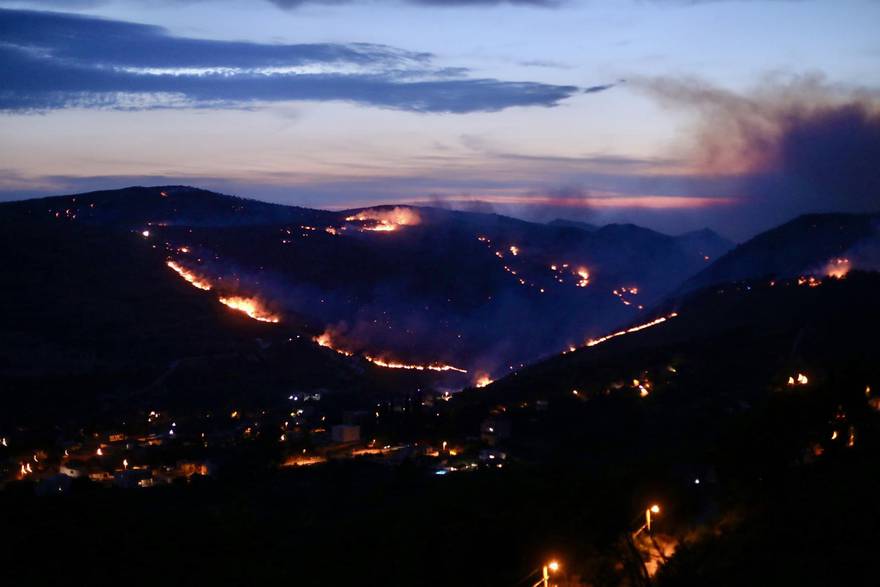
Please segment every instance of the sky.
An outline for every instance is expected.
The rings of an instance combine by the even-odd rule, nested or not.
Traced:
[[[707,226],[739,241],[804,212],[877,211],[880,198],[880,2],[873,0],[71,0],[0,1],[0,201],[137,185],[186,184],[275,202],[336,209],[387,203],[417,203],[503,213],[540,221],[561,217],[596,222],[633,222],[675,234]]]

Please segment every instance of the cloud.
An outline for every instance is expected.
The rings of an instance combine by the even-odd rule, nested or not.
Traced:
[[[336,0],[266,0],[270,3],[284,9],[294,9],[307,5],[321,5],[328,6],[372,2],[403,3],[421,6],[444,8],[465,7],[488,7],[506,5],[545,8],[556,8],[569,0],[389,0]],[[31,4],[54,7],[71,8],[90,7],[107,4],[110,0],[31,0]],[[208,1],[206,0],[165,0],[169,3],[187,4]],[[148,3],[156,0],[132,0],[141,3]]]
[[[397,1],[416,5],[438,7],[457,7],[511,5],[551,8],[559,5],[565,0],[395,0]],[[357,2],[359,0],[268,0],[274,4],[285,9],[297,8],[303,5],[312,4],[330,5],[349,4]]]
[[[691,129],[689,154],[695,168],[708,175],[739,176],[739,191],[748,204],[743,213],[754,216],[757,208],[768,223],[783,221],[796,214],[830,211],[862,212],[880,210],[880,94],[875,90],[834,85],[818,74],[786,77],[774,76],[765,78],[760,86],[748,93],[736,93],[695,78],[646,78],[631,80],[634,87],[646,92],[668,107],[684,110],[695,115],[695,128]]]
[[[530,6],[547,7],[553,7],[559,5],[562,0],[401,0],[407,3],[419,5],[444,7],[465,6],[491,6],[504,4]],[[327,5],[344,4],[354,3],[357,0],[269,0],[274,4],[282,8],[295,8],[305,4],[323,4]]]
[[[0,79],[0,111],[35,111],[71,107],[103,108],[248,107],[265,102],[300,100],[342,100],[366,105],[419,112],[490,112],[516,106],[554,106],[580,91],[578,87],[467,77],[467,69],[436,67],[430,54],[371,44],[272,44],[194,39],[173,36],[160,27],[66,14],[0,9]]]
[[[588,87],[583,89],[583,93],[596,93],[605,91],[614,87],[617,84],[604,84],[602,85],[596,85]]]

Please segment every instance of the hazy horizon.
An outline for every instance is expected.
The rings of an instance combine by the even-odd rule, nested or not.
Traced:
[[[594,222],[632,222],[668,232],[681,232],[706,226],[739,241],[805,212],[877,210],[880,75],[874,65],[880,48],[873,30],[880,8],[876,2],[692,2],[663,0],[605,3],[533,0],[442,3],[418,0],[263,2],[208,0],[198,2],[2,0],[0,4],[5,90],[0,97],[0,200],[147,184],[184,184],[280,203],[334,209],[383,203],[440,202],[458,207],[486,207],[526,219],[557,217]]]

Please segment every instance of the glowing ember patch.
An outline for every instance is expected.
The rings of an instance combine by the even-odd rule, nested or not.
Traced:
[[[364,230],[370,231],[383,232],[389,232],[397,230],[397,225],[392,224],[388,224],[383,221],[376,225],[372,226],[365,226]]]
[[[353,353],[333,346],[333,342],[331,334],[329,331],[326,331],[319,336],[313,338],[314,342],[323,347],[328,348],[336,352],[345,356],[352,356]]]
[[[381,358],[376,356],[364,355],[364,359],[373,364],[379,367],[394,369],[443,372],[452,371],[463,373],[467,373],[467,371],[454,366],[442,363],[436,362],[426,364],[404,363],[396,360]],[[354,352],[345,349],[334,343],[332,332],[327,329],[322,335],[313,338],[314,342],[323,347],[328,348],[344,356],[353,356]]]
[[[207,291],[212,289],[212,284],[205,278],[200,276],[193,272],[188,270],[181,265],[169,259],[165,264],[189,283],[199,289]]]
[[[673,312],[666,316],[660,317],[652,321],[642,324],[601,337],[597,339],[592,339],[586,342],[586,346],[589,347],[595,346],[613,338],[640,331],[663,323],[678,316],[678,312]]]
[[[279,323],[281,318],[265,309],[258,299],[236,296],[229,297],[220,297],[219,301],[228,307],[237,311],[243,312],[251,318],[262,322]]]
[[[308,466],[315,465],[327,462],[327,458],[319,455],[311,456],[302,455],[304,456],[292,456],[288,458],[282,463],[281,467],[287,467]]]
[[[809,383],[808,377],[802,373],[798,373],[796,376],[792,376],[788,378],[787,384],[790,386],[801,385],[805,385]]]
[[[482,388],[489,385],[494,382],[488,374],[480,374],[477,378],[474,384],[476,388]]]
[[[516,246],[514,245],[515,246],[510,246],[509,249],[513,256],[517,256],[519,252],[520,249]]]
[[[382,232],[389,232],[397,230],[400,226],[413,226],[421,223],[421,219],[418,213],[414,209],[400,207],[396,207],[390,210],[364,210],[354,215],[346,217],[346,222],[364,222],[363,230]]]
[[[825,272],[826,276],[839,279],[844,278],[851,269],[851,264],[848,258],[837,258],[832,260],[826,265]]]
[[[576,285],[579,287],[585,287],[589,285],[590,281],[590,276],[589,272],[586,268],[582,267],[576,271],[576,275],[580,278]]]
[[[410,364],[392,360],[387,360],[367,355],[364,358],[375,365],[386,368],[395,369],[414,370],[423,371],[427,370],[440,372],[453,371],[461,373],[466,373],[468,371],[451,365],[441,363],[419,364]]]

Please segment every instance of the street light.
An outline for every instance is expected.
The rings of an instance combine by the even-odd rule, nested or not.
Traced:
[[[637,537],[643,530],[651,531],[652,521],[652,516],[659,514],[661,510],[660,506],[656,504],[651,504],[645,511],[645,523],[633,534],[633,538]]]
[[[660,514],[660,508],[658,504],[654,504],[646,510],[645,515],[646,513],[646,527],[649,532],[651,531],[652,514]]]
[[[550,573],[556,573],[560,569],[560,565],[558,561],[553,560],[542,566],[542,578],[538,582],[533,585],[533,587],[549,587]]]

